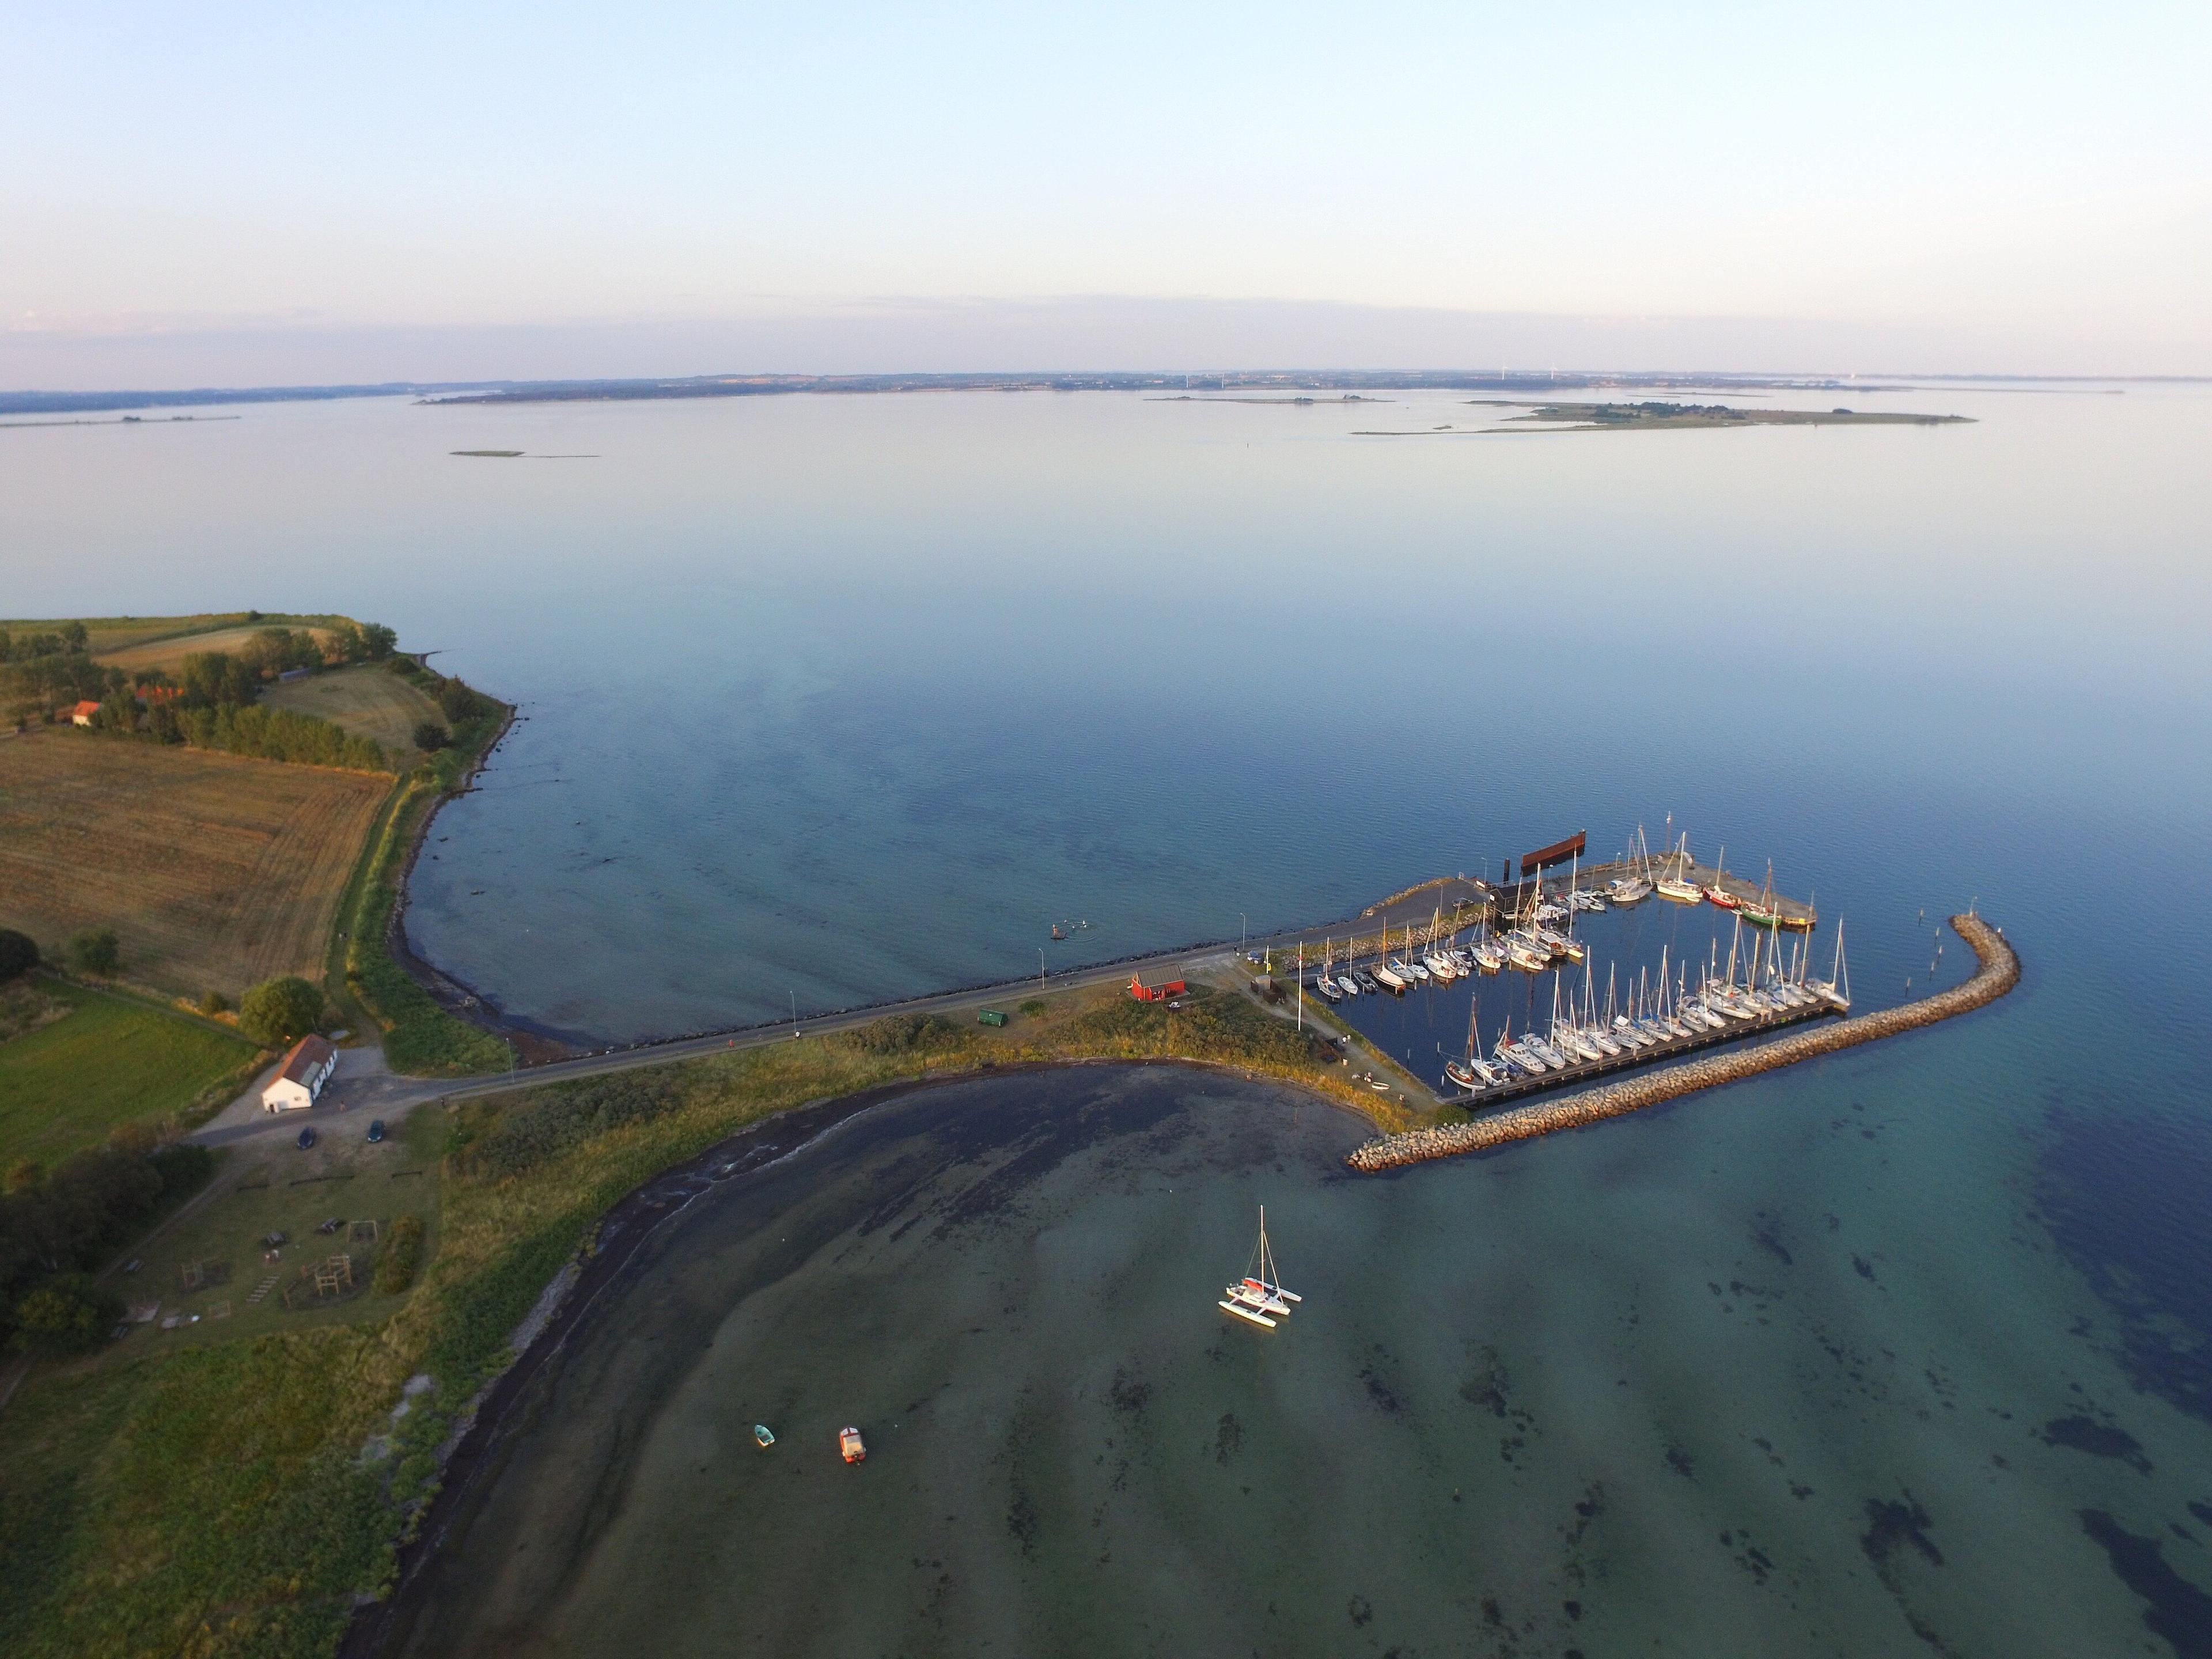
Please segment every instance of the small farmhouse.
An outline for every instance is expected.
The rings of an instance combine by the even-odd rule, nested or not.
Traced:
[[[310,1035],[301,1038],[286,1055],[276,1075],[263,1091],[264,1109],[272,1112],[311,1107],[335,1069],[337,1052],[331,1043],[319,1036]]]
[[[70,719],[74,725],[82,727],[88,727],[92,726],[102,706],[96,701],[82,700],[76,702],[70,712]]]

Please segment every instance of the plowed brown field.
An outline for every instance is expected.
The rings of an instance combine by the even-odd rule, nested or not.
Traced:
[[[50,949],[81,927],[111,926],[118,935],[126,978],[192,996],[214,988],[231,997],[270,975],[294,971],[318,980],[340,892],[391,780],[51,729],[0,742],[0,925],[21,929]]]

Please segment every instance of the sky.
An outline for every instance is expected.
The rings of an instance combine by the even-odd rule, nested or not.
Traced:
[[[125,4],[0,3],[0,389],[68,389],[693,373],[1249,368],[1625,368],[1936,373],[2212,374],[2212,5],[1624,5],[729,6]]]

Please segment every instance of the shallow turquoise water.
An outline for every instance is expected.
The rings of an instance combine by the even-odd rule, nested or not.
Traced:
[[[1846,921],[1862,1007],[1925,988],[1938,917],[1974,898],[2021,946],[2022,988],[1970,1020],[1590,1134],[1372,1186],[1330,1185],[1334,1146],[1301,1143],[1292,1190],[1365,1218],[1312,1264],[1359,1322],[1301,1326],[1320,1398],[1359,1400],[1366,1344],[1417,1352],[1425,1446],[1474,1446],[1487,1471],[1485,1531],[1412,1498],[1389,1515],[1401,1584],[1328,1576],[1343,1540],[1272,1537],[1283,1562],[1379,1609],[1370,1626],[1315,1624],[1316,1651],[1396,1641],[1451,1647],[1406,1607],[1495,1559],[1504,1625],[1460,1645],[1594,1654],[1699,1635],[1707,1651],[1917,1651],[1907,1611],[1955,1652],[2181,1650],[2212,1573],[2212,1170],[2206,905],[2212,401],[2202,387],[1943,389],[1846,401],[1974,414],[1971,428],[1374,439],[1352,434],[1487,419],[1445,397],[1358,411],[1155,404],[1119,396],[827,398],[461,411],[381,402],[257,410],[235,423],[0,434],[13,611],[32,613],[331,606],[386,620],[526,713],[480,791],[444,813],[413,892],[417,946],[522,1017],[608,1042],[835,1006],[1183,941],[1344,915],[1382,892],[1586,829],[1601,849],[1668,823]],[[1450,1417],[1465,1342],[1492,1346],[1543,1435],[1506,1465],[1496,1419]],[[1224,1520],[1165,1485],[1124,1516],[1138,1556],[1188,1565]],[[1050,1378],[1091,1388],[1120,1342],[1080,1322],[1053,1328]],[[1576,1621],[1550,1612],[1589,1482],[1607,1486]],[[1028,1571],[982,1495],[956,1540],[978,1575]],[[1435,1000],[1398,1011],[1411,1058],[1462,1042],[1462,1018]],[[753,1304],[736,1270],[687,1308],[703,1330]],[[1237,1236],[1249,1193],[1224,1169],[1205,1227]],[[683,1405],[676,1372],[638,1398],[640,1435]],[[1447,1269],[1459,1302],[1430,1350],[1423,1302]],[[822,1365],[865,1373],[877,1352],[822,1331]],[[473,447],[595,456],[507,463],[451,457]],[[1006,1455],[1004,1422],[978,1415],[965,1449]],[[1079,1182],[1038,1213],[1091,1213]],[[1179,1322],[1188,1299],[1163,1271],[1156,1293]],[[1297,1469],[1330,1468],[1306,1423]]]
[[[2020,1221],[2033,1154],[2021,1146],[1965,1193],[1948,1176],[2010,1110],[2003,1094],[1957,1082],[2001,1036],[1995,1021],[1906,1041],[1892,1063],[1850,1058],[1585,1133],[1382,1181],[1345,1175],[1358,1124],[1282,1091],[1174,1071],[1087,1071],[942,1086],[876,1109],[676,1223],[539,1392],[484,1504],[463,1517],[402,1651],[459,1653],[1580,1652],[2073,1655],[2140,1650],[2139,1607],[2078,1512],[2170,1518],[2200,1540],[2205,1425],[2130,1390],[2096,1356],[2096,1303]],[[1299,1311],[1272,1333],[1234,1324],[1212,1304],[1245,1260],[1261,1202]],[[2082,1425],[2141,1443],[2122,1457],[2075,1449]],[[870,1458],[848,1469],[833,1443],[843,1422],[863,1425]],[[2202,1545],[2164,1535],[2166,1552],[2200,1567]]]

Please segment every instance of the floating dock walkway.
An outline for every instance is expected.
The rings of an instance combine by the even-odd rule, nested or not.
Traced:
[[[1816,990],[1807,988],[1815,1000],[1808,1006],[1790,1006],[1745,1021],[1728,1020],[1722,1030],[1702,1029],[1645,1049],[1629,1048],[1618,1056],[1593,1060],[1572,1058],[1565,1070],[1520,1077],[1472,1092],[1453,1087],[1435,1095],[1439,1103],[1460,1104],[1476,1111],[1509,1101],[1584,1084],[1595,1079],[1662,1065],[1671,1057],[1747,1041],[1774,1030],[1838,1015],[1840,1011]]]
[[[1767,1042],[1670,1066],[1557,1100],[1518,1107],[1464,1124],[1412,1131],[1366,1142],[1348,1156],[1346,1163],[1356,1171],[1379,1172],[1426,1160],[1465,1154],[1617,1116],[1681,1096],[1943,1020],[1990,1003],[2013,988],[2021,975],[2017,955],[2000,931],[1972,913],[1950,917],[1951,927],[1975,951],[1979,964],[1975,974],[1958,987],[1890,1009],[1851,1018]]]

